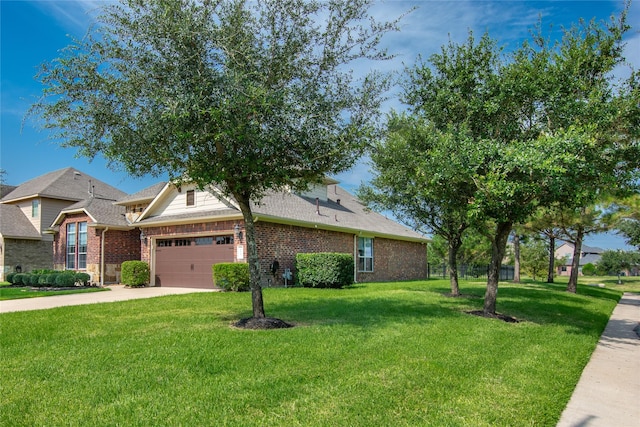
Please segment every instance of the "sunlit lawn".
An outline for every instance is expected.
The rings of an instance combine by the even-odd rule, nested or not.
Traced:
[[[231,323],[252,313],[249,293],[204,293],[37,311],[1,314],[0,425],[15,426],[48,425],[120,425],[337,426],[555,426],[621,292],[580,285],[578,295],[567,294],[561,285],[501,283],[498,296],[498,311],[518,318],[521,323],[514,324],[473,316],[464,311],[482,308],[483,283],[462,282],[462,291],[471,297],[454,299],[443,296],[448,290],[447,281],[426,281],[358,285],[345,290],[264,289],[267,314],[295,324],[294,329],[249,331],[232,328]]]
[[[9,282],[0,282],[0,301],[5,300],[29,298],[49,296],[69,294],[77,293],[96,292],[109,290],[105,288],[82,288],[70,290],[58,290],[48,291],[36,289],[29,287],[9,287]]]

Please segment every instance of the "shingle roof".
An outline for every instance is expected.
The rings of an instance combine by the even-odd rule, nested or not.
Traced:
[[[133,194],[124,197],[117,200],[116,204],[130,204],[136,202],[149,202],[155,198],[167,184],[164,182],[160,182],[154,185],[153,185]]]
[[[582,253],[585,254],[601,254],[605,251],[601,248],[597,247],[592,247],[584,245],[582,245],[581,250]]]
[[[24,214],[18,206],[12,205],[0,204],[0,232],[4,238],[10,238],[35,239],[41,239],[41,235],[38,231]]]
[[[6,185],[4,184],[0,184],[0,199],[4,197],[17,188],[16,186]]]
[[[81,212],[85,212],[94,219],[95,223],[100,225],[122,227],[127,227],[129,224],[125,216],[126,207],[115,205],[113,201],[99,198],[91,198],[76,203],[62,210],[53,225],[58,225],[62,220],[65,215]]]
[[[252,212],[260,220],[282,223],[288,223],[303,226],[315,226],[327,229],[342,230],[373,235],[394,237],[417,241],[428,241],[426,237],[378,213],[369,210],[355,197],[339,186],[331,186],[330,197],[327,201],[320,200],[317,207],[315,199],[286,192],[267,195],[257,204],[252,204]],[[241,217],[240,210],[231,208],[222,210],[182,214],[178,215],[146,218],[136,223],[141,225],[173,222],[204,221],[224,217]]]
[[[45,174],[23,183],[1,200],[3,202],[8,202],[33,197],[43,197],[75,201],[86,199],[90,196],[90,188],[94,196],[107,199],[116,200],[127,195],[120,190],[73,168],[65,168]]]

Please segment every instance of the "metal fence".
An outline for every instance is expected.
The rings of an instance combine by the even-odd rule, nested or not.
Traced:
[[[467,279],[471,280],[478,279],[487,279],[489,266],[487,265],[464,265],[458,265],[458,275],[459,279]],[[446,264],[434,265],[428,263],[428,278],[449,278],[449,272]],[[514,276],[514,267],[509,265],[501,266],[499,281],[506,281],[513,280]]]

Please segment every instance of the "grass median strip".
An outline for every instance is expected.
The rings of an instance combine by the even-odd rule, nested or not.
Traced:
[[[469,298],[447,298],[448,281],[436,281],[360,284],[344,290],[288,288],[264,290],[267,314],[294,324],[295,328],[263,331],[236,330],[230,324],[251,314],[250,293],[202,293],[88,306],[66,307],[36,312],[7,313],[0,315],[1,378],[0,425],[178,425],[283,426],[370,425],[555,426],[621,293],[614,290],[580,286],[578,295],[567,294],[557,287],[534,282],[523,285],[501,284],[497,310],[520,320],[515,324],[465,314],[482,307],[483,283],[462,282],[463,291]]]

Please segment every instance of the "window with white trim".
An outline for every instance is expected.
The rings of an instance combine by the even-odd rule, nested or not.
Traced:
[[[373,238],[363,237],[358,237],[358,272],[373,272]]]
[[[85,269],[87,268],[87,258],[88,236],[87,222],[80,222],[76,223],[68,223],[66,227],[67,234],[66,237],[66,269],[70,270]]]
[[[39,215],[39,200],[33,200],[32,203],[32,218],[37,218]]]

